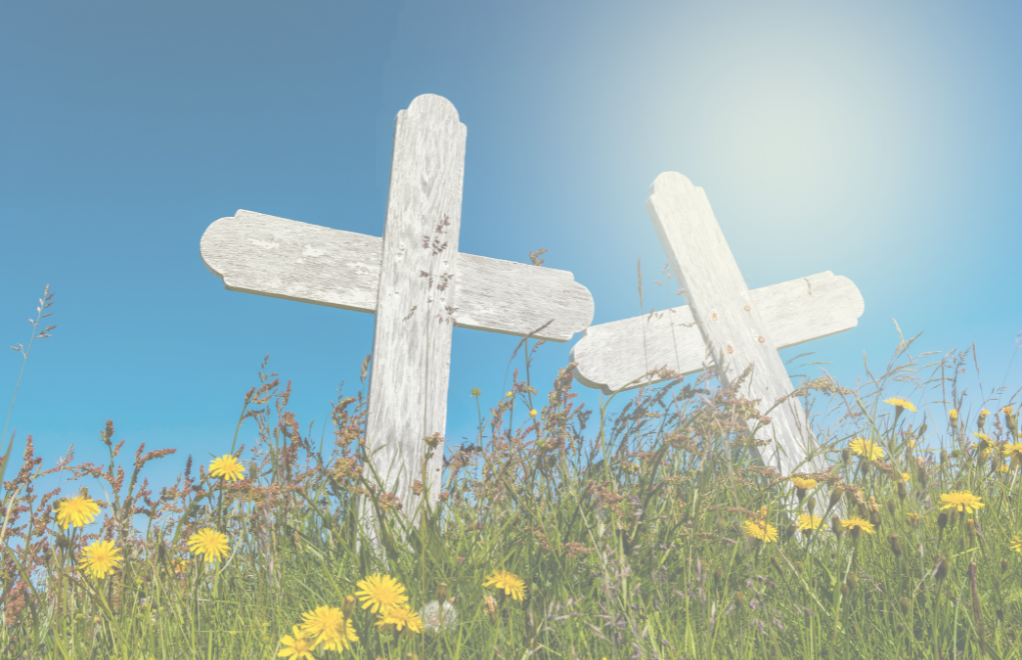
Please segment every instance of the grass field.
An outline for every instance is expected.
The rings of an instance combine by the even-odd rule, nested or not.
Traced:
[[[825,379],[805,382],[796,390],[812,419],[841,416],[833,429],[815,429],[829,468],[825,473],[780,474],[758,463],[747,419],[759,416],[737,390],[713,388],[710,374],[619,394],[629,400],[617,415],[576,406],[569,369],[561,370],[545,398],[525,379],[480,416],[476,447],[451,453],[436,510],[418,510],[420,529],[402,524],[409,507],[371,487],[363,439],[367,404],[362,392],[335,402],[333,445],[325,448],[304,436],[287,408],[290,391],[262,366],[259,385],[247,393],[240,421],[255,420],[260,434],[253,447],[236,446],[209,465],[188,466],[176,485],[155,495],[141,486],[145,465],[173,450],[139,451],[125,464],[110,421],[102,432],[111,464],[63,465],[41,472],[29,437],[17,474],[9,443],[3,465],[0,659],[296,658],[443,659],[804,658],[1022,659],[1022,528],[1018,498],[1022,449],[1013,402],[967,404],[955,387],[969,354],[951,353],[926,366],[909,357],[910,340],[901,342],[885,374],[854,392]],[[371,497],[385,526],[377,554],[357,516],[357,497]],[[77,492],[34,494],[32,481],[59,468],[83,485]],[[114,494],[110,505],[89,494],[100,483]],[[136,513],[149,517],[144,533],[130,525]],[[525,344],[526,367],[537,347]]]

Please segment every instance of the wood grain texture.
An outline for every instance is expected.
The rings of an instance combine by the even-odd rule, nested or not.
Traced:
[[[667,172],[659,175],[652,184],[646,206],[692,314],[723,385],[733,383],[751,363],[755,366],[751,376],[738,392],[750,400],[759,400],[757,407],[761,414],[766,414],[773,420],[757,433],[757,438],[774,441],[761,450],[763,463],[777,468],[783,476],[795,471],[823,469],[823,462],[818,458],[810,464],[802,464],[816,445],[798,397],[792,397],[766,413],[783,397],[794,391],[790,379],[763,318],[741,274],[703,190],[679,173]]]
[[[460,226],[466,131],[453,104],[443,97],[429,94],[419,96],[397,115],[383,240],[370,377],[366,441],[383,492],[394,492],[403,506],[402,512],[417,525],[416,509],[422,499],[411,491],[416,479],[428,489],[431,506],[438,500],[444,446],[442,442],[427,462],[425,438],[437,432],[444,437],[452,334],[448,308],[457,305],[458,278],[455,270]],[[447,273],[454,278],[443,291],[437,282]],[[439,247],[424,246],[424,237],[435,238]]]
[[[648,372],[664,367],[685,375],[698,372],[713,364],[689,306],[681,306],[641,316],[588,327],[571,352],[571,360],[578,363],[574,374],[582,384],[610,393],[660,381]],[[750,295],[776,347],[782,349],[855,328],[864,310],[864,302],[860,292],[850,279],[826,272],[753,290]]]
[[[222,278],[226,289],[355,311],[375,313],[377,305],[383,239],[248,211],[241,210],[233,217],[219,219],[208,227],[200,241],[200,254],[209,271]],[[524,336],[551,321],[535,338],[564,342],[590,325],[595,307],[591,293],[565,271],[461,253],[457,255],[454,271],[457,275],[458,301],[454,326]]]

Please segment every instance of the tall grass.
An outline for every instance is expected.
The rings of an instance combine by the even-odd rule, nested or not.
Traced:
[[[238,425],[251,418],[259,430],[240,480],[230,480],[190,459],[176,483],[154,497],[141,473],[146,464],[175,452],[136,450],[126,488],[112,421],[100,433],[111,463],[69,465],[40,472],[29,435],[18,473],[3,483],[0,658],[199,658],[350,657],[369,658],[772,658],[1022,658],[1022,571],[1018,496],[1021,450],[1012,400],[986,414],[967,415],[956,383],[969,353],[951,353],[924,367],[907,353],[915,338],[900,343],[885,374],[853,392],[824,377],[797,387],[812,421],[821,402],[838,423],[815,432],[830,468],[798,482],[759,463],[746,419],[757,415],[739,387],[714,388],[711,373],[689,381],[677,378],[632,392],[618,415],[576,405],[570,365],[558,373],[545,400],[532,385],[530,363],[539,344],[524,347],[526,376],[485,413],[479,405],[479,433],[473,445],[450,451],[438,506],[417,530],[402,525],[404,504],[374,489],[364,473],[366,400],[362,391],[334,403],[332,447],[304,436],[287,406],[291,390],[262,365],[258,385],[247,392]],[[32,482],[57,470],[84,484],[72,497],[89,498],[88,485],[104,481],[114,495],[92,525],[57,524],[57,506],[69,498],[56,490],[37,497]],[[408,618],[400,633],[363,606],[365,578],[380,573],[399,582],[423,626]],[[315,609],[334,607],[359,640],[340,652],[315,644],[308,654],[295,650]],[[387,526],[382,557],[366,549],[356,498],[371,497]],[[124,560],[100,579],[87,569],[87,547],[111,540]],[[224,536],[228,551],[210,562],[188,543],[204,529]],[[970,513],[941,507],[953,491],[968,491],[984,505]],[[821,519],[816,531],[797,529],[807,513]],[[862,457],[853,446],[882,448],[882,457]],[[149,518],[144,532],[130,525],[137,513]],[[235,433],[229,456],[246,455]]]

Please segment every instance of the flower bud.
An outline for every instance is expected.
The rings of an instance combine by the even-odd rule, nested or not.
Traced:
[[[946,558],[942,558],[938,564],[935,571],[935,576],[938,582],[943,581],[947,576],[950,570],[950,561]]]
[[[436,596],[436,600],[441,601],[446,600],[449,594],[449,587],[447,583],[440,583],[437,589]]]
[[[744,593],[741,591],[736,591],[734,595],[734,599],[735,603],[738,607],[740,609],[744,608],[746,601]]]
[[[1008,559],[1006,558],[1005,558],[1001,560],[1001,569],[1002,573],[1004,573],[1008,571],[1010,564]]]
[[[949,456],[947,451],[943,448],[940,453],[940,462],[942,466],[949,460]]]
[[[778,574],[783,572],[781,563],[777,556],[771,556],[770,562],[776,572],[777,570]],[[794,527],[794,525],[791,526]]]
[[[815,496],[810,496],[806,501],[806,506],[809,513],[811,515],[813,514],[816,504],[816,500]]]
[[[713,577],[715,585],[718,586],[723,577],[723,572],[722,567],[718,566],[713,569]]]
[[[896,515],[897,511],[897,505],[894,501],[889,499],[887,502],[887,506],[888,510],[892,517]]]
[[[851,453],[850,449],[846,448],[842,450],[841,455],[842,462],[847,465],[850,461],[851,457]]]
[[[942,531],[947,526],[948,522],[948,513],[941,511],[938,516],[937,521],[939,530]]]
[[[830,507],[834,507],[839,502],[841,498],[844,493],[844,489],[840,486],[835,486],[831,491],[830,495],[829,504]]]
[[[967,532],[971,539],[975,535],[976,527],[976,522],[973,518],[966,521]]]
[[[839,516],[835,514],[832,516],[831,525],[832,530],[837,537],[840,538],[843,532]]]
[[[846,583],[848,587],[849,592],[853,592],[857,585],[857,576],[854,571],[850,571],[846,578]]]
[[[888,536],[888,540],[891,546],[893,552],[895,556],[901,558],[903,551],[903,549],[898,536],[896,534],[892,534]]]
[[[342,604],[341,610],[346,620],[350,620],[350,619],[355,608],[356,602],[355,597],[348,595]]]
[[[901,611],[903,615],[908,615],[911,609],[911,600],[906,597],[901,597],[900,601],[900,605]]]
[[[847,597],[850,592],[849,588],[846,583],[842,583],[840,586],[840,591],[843,597]]]
[[[903,481],[899,481],[897,485],[897,494],[900,500],[904,500],[907,496],[907,489],[906,485]]]
[[[921,487],[925,489],[928,485],[928,474],[924,466],[920,465],[918,469],[918,480]]]

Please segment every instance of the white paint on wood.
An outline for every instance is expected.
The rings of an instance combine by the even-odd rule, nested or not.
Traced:
[[[202,236],[200,249],[204,264],[232,290],[376,314],[370,385],[366,443],[381,481],[378,492],[395,492],[410,519],[421,502],[411,489],[414,480],[422,481],[434,506],[439,494],[443,452],[442,442],[424,467],[427,436],[444,433],[449,372],[452,325],[563,342],[592,323],[594,306],[590,293],[568,272],[458,253],[466,132],[453,105],[443,97],[429,94],[419,96],[397,116],[385,226],[382,239],[245,211],[213,223]],[[424,237],[439,238],[436,250],[423,245]],[[375,517],[363,507],[363,515],[371,521]],[[445,288],[439,285],[445,275],[450,277]],[[373,537],[375,524],[365,526]]]
[[[681,306],[640,316],[588,327],[572,350],[570,359],[579,363],[574,374],[582,384],[609,393],[661,381],[649,372],[665,367],[683,375],[695,373],[713,364],[689,306]],[[852,280],[826,272],[753,290],[751,297],[763,320],[768,335],[779,350],[855,328],[864,308],[864,300]]]
[[[209,271],[223,279],[226,289],[355,311],[376,313],[383,239],[376,237],[240,210],[235,216],[220,219],[208,226],[199,246],[202,258]],[[462,253],[457,254],[455,270],[458,274],[458,302],[454,326],[524,336],[551,320],[550,324],[534,337],[564,343],[592,322],[594,307],[591,292],[575,281],[571,272]]]
[[[623,385],[663,360],[669,367],[674,359],[684,372],[713,364],[723,386],[733,383],[751,363],[755,368],[738,393],[750,400],[758,400],[757,409],[772,421],[757,432],[756,438],[773,441],[761,451],[763,462],[788,475],[797,470],[822,471],[825,467],[821,457],[805,462],[815,443],[799,399],[793,396],[774,408],[777,401],[793,392],[792,384],[777,350],[779,345],[792,345],[854,326],[863,308],[862,298],[849,280],[826,273],[760,290],[761,296],[749,291],[703,191],[678,172],[664,172],[654,180],[646,206],[688,305],[654,320],[630,319],[589,329],[574,353],[584,383],[599,386]],[[686,323],[699,330],[700,342],[685,327]],[[800,294],[798,281],[804,284],[807,292]],[[820,295],[822,302],[811,297]]]

